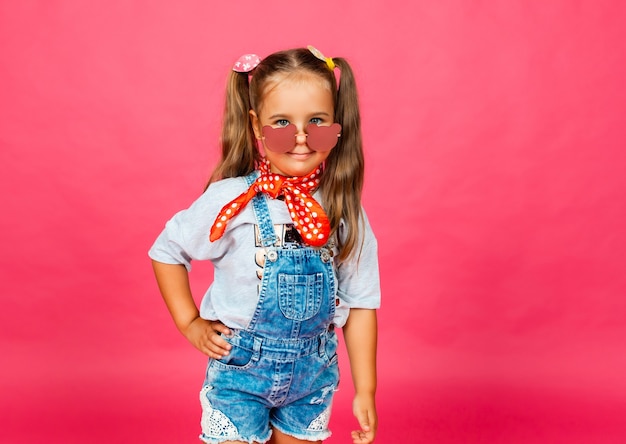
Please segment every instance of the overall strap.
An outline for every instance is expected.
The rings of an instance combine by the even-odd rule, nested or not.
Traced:
[[[262,193],[257,193],[255,197],[252,200],[253,209],[260,233],[260,240],[263,247],[269,247],[275,245],[279,239],[275,232],[273,223],[270,214],[269,208],[267,204],[267,197]],[[244,177],[249,187],[252,185],[259,175],[259,171],[256,170]]]

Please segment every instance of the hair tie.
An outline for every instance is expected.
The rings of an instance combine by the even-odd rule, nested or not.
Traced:
[[[236,72],[243,73],[249,73],[260,63],[261,59],[255,54],[243,54],[237,61],[233,66],[232,70]]]
[[[339,67],[337,67],[332,58],[326,57],[317,49],[311,45],[308,45],[307,48],[314,56],[320,60],[325,62],[330,71],[333,72],[336,84],[337,90],[339,89],[341,75],[341,71]]]
[[[330,70],[333,71],[336,67],[336,66],[332,58],[328,57],[326,57],[317,49],[311,45],[306,46],[310,52],[317,58],[325,62]]]

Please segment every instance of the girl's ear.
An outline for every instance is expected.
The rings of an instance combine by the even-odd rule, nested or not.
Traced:
[[[262,134],[259,125],[259,120],[257,115],[255,111],[250,109],[249,113],[253,130],[255,135],[256,139],[260,139],[262,138]]]
[[[265,158],[265,150],[262,138],[262,132],[260,128],[260,123],[257,115],[254,110],[250,110],[249,112],[251,123],[255,136],[257,140],[257,148],[261,157]]]

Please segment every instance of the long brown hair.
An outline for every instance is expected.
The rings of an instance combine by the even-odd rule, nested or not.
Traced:
[[[273,53],[264,59],[252,72],[251,82],[247,73],[231,72],[228,79],[221,137],[221,159],[212,174],[207,185],[219,179],[247,175],[253,171],[261,158],[257,148],[249,112],[253,110],[258,113],[268,86],[277,77],[301,72],[313,74],[323,79],[328,84],[333,96],[335,108],[335,121],[342,126],[341,138],[326,160],[320,186],[322,202],[330,221],[332,234],[336,232],[343,218],[347,231],[338,236],[339,260],[343,260],[360,248],[359,228],[362,224],[361,197],[364,175],[364,159],[362,145],[361,125],[357,91],[353,71],[345,59],[337,57],[332,60],[341,73],[338,88],[334,73],[325,62],[317,58],[305,47]]]

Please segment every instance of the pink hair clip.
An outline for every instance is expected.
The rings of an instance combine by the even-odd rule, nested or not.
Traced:
[[[243,73],[249,73],[260,63],[261,59],[255,54],[245,54],[240,57],[234,65],[232,69],[236,72]]]

